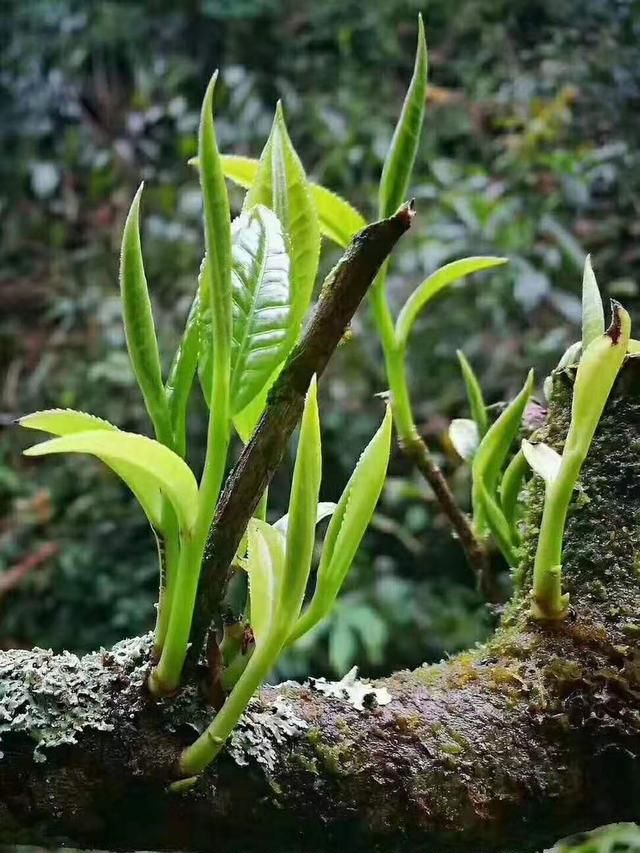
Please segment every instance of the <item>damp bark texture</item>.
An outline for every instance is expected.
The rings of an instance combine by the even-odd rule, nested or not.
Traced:
[[[144,693],[149,642],[145,639],[126,641],[109,652],[80,659],[38,651],[0,653],[0,842],[9,843],[71,844],[87,848],[241,851],[362,851],[468,851],[474,853],[541,850],[563,835],[613,821],[638,820],[640,813],[640,363],[630,358],[623,368],[592,445],[570,513],[565,539],[564,580],[572,605],[570,618],[552,629],[529,620],[528,591],[543,497],[542,486],[535,480],[527,486],[523,558],[515,580],[515,593],[494,636],[484,646],[441,664],[398,673],[369,687],[356,684],[290,683],[261,691],[226,749],[195,786],[181,794],[168,793],[178,753],[206,723],[211,713],[191,690],[158,703]],[[549,417],[537,436],[560,451],[568,426],[573,373],[558,372]]]

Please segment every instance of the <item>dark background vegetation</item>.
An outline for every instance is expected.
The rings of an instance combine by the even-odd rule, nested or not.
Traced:
[[[630,0],[394,0],[368,4],[359,0],[206,0],[90,3],[85,0],[4,0],[0,75],[0,411],[5,424],[18,414],[57,405],[85,409],[135,431],[150,429],[127,360],[118,303],[117,262],[122,222],[137,183],[144,177],[143,245],[164,356],[170,358],[194,288],[202,250],[198,183],[186,160],[195,153],[199,102],[212,69],[223,69],[216,116],[222,150],[258,156],[268,132],[275,101],[282,97],[292,137],[310,175],[374,216],[378,175],[412,68],[418,10],[425,14],[430,55],[430,96],[414,186],[419,212],[418,226],[397,255],[390,286],[394,306],[435,266],[465,254],[500,253],[512,258],[507,270],[463,285],[433,304],[418,326],[411,348],[412,389],[420,425],[465,503],[469,474],[445,441],[449,419],[467,414],[454,350],[462,347],[478,371],[490,403],[509,398],[533,364],[540,380],[577,335],[579,285],[584,255],[590,250],[602,288],[638,312],[640,263],[639,4]],[[134,500],[107,470],[83,457],[30,462],[19,456],[28,439],[7,425],[0,434],[0,579],[31,560],[37,565],[12,591],[0,594],[0,644],[88,650],[152,626],[156,573],[153,539]],[[280,674],[344,673],[356,660],[367,674],[432,659],[481,639],[490,622],[466,566],[428,490],[396,453],[383,500],[331,622],[285,660]],[[324,499],[336,496],[382,414],[375,393],[385,389],[379,350],[363,311],[352,341],[342,346],[323,385],[323,431],[326,466]],[[190,430],[195,462],[201,454],[206,417],[196,398]],[[287,503],[285,472],[272,489],[274,513]]]

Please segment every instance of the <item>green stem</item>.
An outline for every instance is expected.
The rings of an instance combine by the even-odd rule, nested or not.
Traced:
[[[512,459],[504,472],[500,486],[500,501],[505,517],[511,528],[513,537],[518,542],[519,536],[516,523],[518,506],[517,500],[525,478],[530,469],[523,452],[519,450]]]
[[[154,634],[154,657],[159,657],[162,651],[167,632],[175,589],[180,553],[180,542],[177,518],[171,505],[166,499],[163,503],[162,516],[162,526],[164,533],[158,536],[158,545],[160,556],[160,588],[156,622]]]
[[[586,454],[576,450],[564,454],[558,475],[547,487],[543,513],[534,565],[533,584],[534,616],[544,619],[562,619],[567,612],[568,596],[561,594],[561,565],[563,537],[568,509],[579,473]]]
[[[230,361],[230,350],[225,347],[222,352],[218,351],[214,357],[206,456],[199,491],[199,509],[191,539],[183,543],[169,607],[170,611],[161,658],[150,679],[151,690],[155,693],[172,692],[178,685],[187,652],[200,571],[209,530],[213,520],[222,484],[231,434],[229,365]],[[162,610],[167,610],[167,605],[163,602]]]
[[[202,735],[191,745],[184,750],[179,761],[179,769],[181,774],[186,777],[198,774],[217,756],[242,715],[256,690],[266,679],[286,639],[286,634],[281,631],[277,631],[266,639],[262,645],[255,650],[244,671],[222,708]]]
[[[410,458],[432,488],[441,508],[459,539],[469,564],[476,575],[480,589],[489,601],[500,601],[500,593],[493,581],[489,558],[485,546],[476,535],[468,518],[459,506],[441,471],[434,461],[426,444],[419,434],[413,416],[407,377],[405,347],[397,342],[393,320],[384,289],[386,264],[374,281],[370,296],[373,317],[382,346],[390,392],[394,422],[403,452]]]

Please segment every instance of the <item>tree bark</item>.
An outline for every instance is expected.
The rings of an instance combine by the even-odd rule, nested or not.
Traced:
[[[80,658],[35,650],[0,653],[0,731],[4,756],[0,761],[0,841],[60,844],[119,850],[160,849],[235,851],[329,851],[333,849],[489,853],[540,850],[561,836],[611,821],[639,819],[640,809],[640,359],[629,359],[623,368],[594,439],[570,513],[565,539],[564,586],[571,596],[571,617],[554,627],[530,620],[528,591],[543,497],[542,485],[535,479],[527,486],[522,563],[515,577],[515,592],[493,637],[483,646],[438,665],[392,675],[358,697],[357,688],[313,683],[265,688],[249,710],[229,746],[193,787],[181,793],[168,792],[179,751],[206,723],[212,713],[189,687],[174,699],[153,700],[145,693],[149,640],[126,641],[109,652]],[[540,437],[560,450],[569,424],[572,372],[556,373],[551,410]]]

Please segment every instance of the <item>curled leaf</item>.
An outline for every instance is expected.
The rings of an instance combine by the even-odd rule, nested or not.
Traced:
[[[438,293],[448,286],[470,274],[502,265],[508,261],[505,257],[470,257],[452,262],[438,269],[420,284],[411,295],[403,307],[397,319],[395,329],[396,339],[399,345],[406,346],[412,328],[421,311]]]
[[[311,602],[298,621],[289,639],[290,643],[308,631],[329,612],[345,579],[374,511],[383,487],[390,453],[392,426],[391,409],[388,407],[381,425],[362,455],[337,505],[326,533],[317,575],[315,591]]]
[[[196,294],[187,319],[184,332],[173,360],[165,388],[165,392],[168,404],[176,452],[184,457],[186,449],[186,418],[188,402],[198,362],[199,348],[199,329],[198,325],[199,305],[199,296]]]
[[[119,474],[135,493],[141,482],[154,485],[157,490],[157,503],[149,493],[148,500],[154,504],[153,515],[159,519],[161,511],[160,494],[165,494],[174,508],[182,530],[186,532],[192,530],[198,507],[198,487],[192,472],[180,457],[164,445],[147,437],[114,429],[91,429],[64,435],[31,447],[23,452],[28,456],[42,456],[55,453],[86,453],[98,457]],[[141,473],[144,480],[138,479]]]
[[[285,547],[283,537],[267,523],[258,519],[250,519],[247,533],[248,545],[246,558],[241,564],[249,575],[250,615],[251,626],[256,640],[256,646],[260,647],[275,627],[285,562]]]
[[[300,432],[292,481],[286,537],[286,554],[284,576],[279,605],[282,624],[286,623],[288,634],[298,618],[310,570],[315,538],[315,530],[322,470],[320,424],[317,397],[317,383],[314,375],[307,393],[301,421]]]
[[[539,475],[548,485],[557,478],[561,462],[561,456],[552,448],[543,442],[533,444],[526,439],[522,441],[522,452],[527,462],[535,474]]]
[[[318,266],[320,246],[320,233],[317,213],[302,164],[294,148],[288,133],[281,104],[278,103],[270,135],[262,154],[255,179],[245,199],[243,210],[249,210],[257,204],[262,204],[273,210],[281,224],[287,239],[287,250],[290,258],[292,287],[289,347],[296,341],[310,302]]]
[[[457,355],[462,372],[472,417],[477,426],[480,438],[484,436],[488,427],[488,417],[485,402],[480,384],[472,367],[461,350],[457,350]]]
[[[474,420],[460,418],[452,421],[449,427],[448,435],[454,448],[458,454],[463,460],[468,461],[472,459],[476,451],[479,444],[480,438],[478,427]]]
[[[120,284],[123,315],[127,345],[133,370],[158,439],[167,444],[172,444],[172,435],[169,422],[169,414],[162,379],[158,346],[142,256],[139,228],[139,207],[143,185],[141,184],[133,200],[124,228],[120,264]]]

